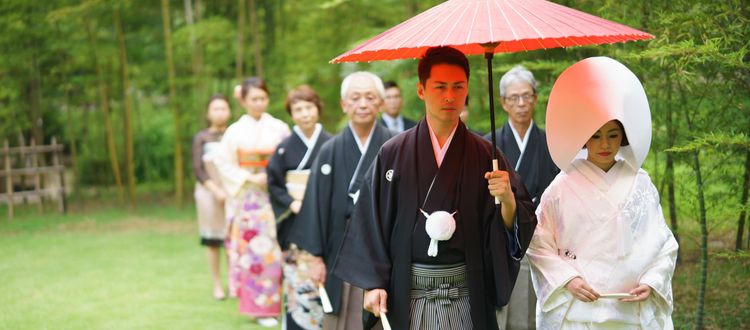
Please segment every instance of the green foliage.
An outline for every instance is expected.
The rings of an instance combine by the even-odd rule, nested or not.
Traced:
[[[227,18],[218,16],[213,16],[201,20],[192,25],[185,25],[174,31],[175,62],[177,71],[181,72],[185,76],[190,76],[191,64],[191,56],[194,51],[191,43],[196,42],[198,47],[202,47],[203,56],[207,59],[203,67],[203,76],[208,77],[220,77],[225,78],[232,77],[234,70],[234,64],[236,48],[236,29],[232,21]]]
[[[131,73],[138,182],[172,179],[169,140],[174,132],[168,115],[166,67],[158,3],[113,2],[97,0],[75,1],[69,0],[33,5],[23,0],[8,0],[0,4],[0,45],[5,51],[0,61],[0,137],[32,136],[34,122],[40,122],[45,140],[55,134],[69,144],[74,140],[79,151],[77,168],[82,184],[108,184],[112,181],[107,159],[93,58],[95,53],[103,65],[119,154],[123,152],[121,79],[111,9],[121,7]],[[738,154],[718,145],[734,143],[733,151],[745,145],[750,128],[747,91],[750,87],[748,8],[739,0],[718,3],[707,1],[559,1],[565,5],[650,32],[656,37],[650,41],[495,55],[493,79],[519,63],[533,70],[539,82],[539,99],[534,120],[543,127],[547,97],[556,77],[569,65],[587,56],[611,56],[627,64],[643,81],[652,106],[654,137],[648,165],[655,180],[663,180],[665,150],[686,150],[700,146],[707,154],[728,155],[727,163],[737,162]],[[332,58],[441,1],[312,1],[290,0],[281,2],[256,2],[257,35],[252,35],[249,11],[243,31],[238,31],[237,1],[195,3],[195,24],[188,24],[182,1],[172,1],[171,10],[177,80],[177,98],[182,120],[183,150],[188,152],[191,134],[204,127],[205,100],[215,92],[231,95],[236,79],[237,32],[244,36],[243,76],[251,76],[262,68],[271,92],[270,114],[291,122],[282,107],[287,91],[300,84],[309,84],[321,94],[325,105],[322,121],[330,131],[337,131],[345,121],[338,108],[340,80],[345,74],[357,70],[371,70],[387,80],[396,80],[403,89],[406,116],[420,119],[424,107],[416,95],[416,60],[328,65]],[[481,56],[470,57],[472,72],[470,83],[470,127],[484,132],[489,131],[486,66]],[[743,168],[728,167],[718,171],[739,177]],[[674,112],[673,126],[666,126],[667,110]],[[507,118],[497,103],[499,125]],[[233,101],[235,117],[245,112]],[[87,31],[91,31],[98,43],[93,47]],[[682,153],[673,154],[677,162],[686,159]],[[668,143],[669,132],[674,132],[675,141]],[[261,58],[255,57],[254,47],[259,47]]]
[[[750,149],[750,139],[746,134],[742,133],[734,135],[723,133],[712,133],[714,132],[701,136],[697,136],[691,141],[681,146],[667,149],[663,151],[681,153],[698,151],[708,148],[720,148],[721,150],[734,149],[745,150]]]
[[[141,182],[158,181],[171,181],[174,177],[172,162],[174,155],[173,140],[174,142],[174,134],[171,115],[166,108],[162,108],[160,112],[155,113],[148,122],[142,122],[134,141],[134,150],[135,158],[139,160],[136,164],[136,175]]]

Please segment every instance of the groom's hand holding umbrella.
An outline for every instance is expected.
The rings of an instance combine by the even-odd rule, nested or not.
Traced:
[[[501,212],[505,226],[510,229],[513,225],[513,220],[516,210],[516,205],[515,196],[511,188],[509,176],[510,174],[506,171],[497,170],[492,172],[486,172],[484,178],[488,180],[488,189],[491,195],[495,197],[500,202],[501,208]]]

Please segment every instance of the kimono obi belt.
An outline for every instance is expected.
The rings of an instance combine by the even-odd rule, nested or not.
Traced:
[[[290,196],[296,201],[302,201],[310,173],[310,169],[306,170],[291,170],[286,173],[286,187]]]
[[[411,299],[425,299],[431,303],[441,304],[443,305],[450,304],[453,300],[468,296],[469,292],[466,275],[466,267],[463,263],[451,265],[432,265],[412,264],[411,293]]]
[[[249,150],[237,149],[237,156],[238,162],[240,167],[244,169],[255,169],[266,168],[268,165],[270,157],[274,151],[272,150]]]

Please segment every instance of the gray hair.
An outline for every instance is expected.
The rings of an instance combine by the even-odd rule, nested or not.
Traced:
[[[521,65],[517,65],[503,75],[499,83],[499,91],[501,97],[505,97],[507,87],[512,84],[517,83],[528,83],[532,88],[535,94],[537,87],[537,82],[534,77],[533,73]]]
[[[342,82],[340,91],[341,99],[345,98],[351,82],[354,78],[365,78],[370,79],[373,83],[381,99],[385,99],[385,90],[384,85],[380,77],[370,72],[366,71],[358,71],[350,74],[346,76]]]

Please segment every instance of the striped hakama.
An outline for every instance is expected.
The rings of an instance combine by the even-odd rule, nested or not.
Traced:
[[[467,274],[465,264],[444,265],[430,265],[412,264],[411,296],[411,306],[410,329],[472,329],[472,323],[470,311],[469,289],[467,285]]]

